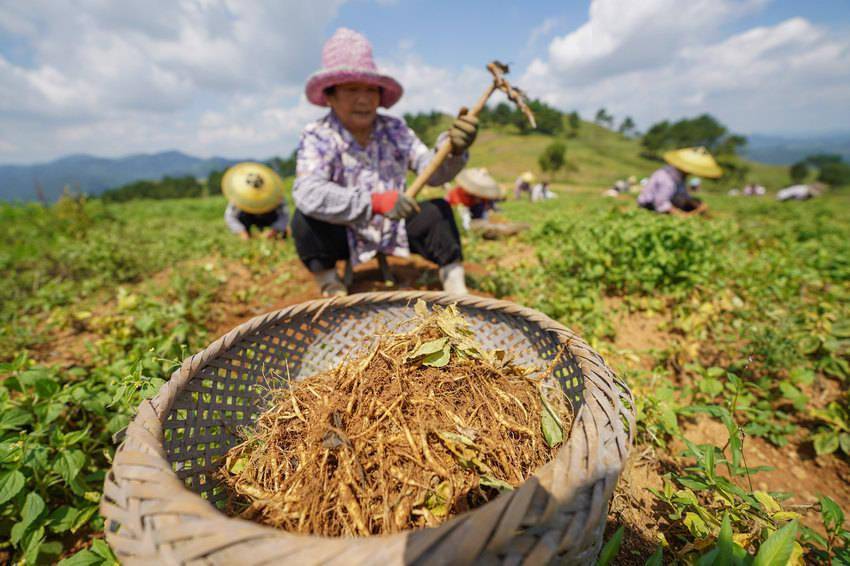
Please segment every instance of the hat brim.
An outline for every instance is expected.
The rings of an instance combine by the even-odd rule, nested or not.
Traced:
[[[467,170],[463,170],[456,176],[455,181],[462,187],[465,192],[477,197],[487,199],[497,199],[503,197],[503,192],[501,187],[494,180],[491,182],[480,182],[472,178],[471,174],[467,174]]]
[[[311,76],[307,83],[305,90],[307,99],[312,103],[326,108],[328,104],[325,94],[325,90],[330,87],[342,84],[356,82],[377,86],[381,88],[381,94],[380,107],[390,108],[401,98],[403,91],[401,84],[391,77],[367,70],[349,69],[333,69],[325,71],[320,71]]]
[[[251,162],[242,162],[228,168],[223,177],[221,183],[222,192],[228,201],[242,211],[252,214],[263,214],[274,210],[284,200],[284,189],[282,179],[269,167],[259,163]],[[250,173],[258,176],[264,181],[260,188],[249,187],[245,182],[246,176]]]
[[[681,154],[676,151],[671,151],[663,154],[664,161],[682,171],[686,173],[703,177],[714,179],[721,177],[723,172],[719,166],[713,163],[708,163],[704,164],[698,163],[688,160],[682,158]]]

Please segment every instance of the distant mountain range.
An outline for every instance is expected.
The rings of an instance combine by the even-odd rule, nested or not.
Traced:
[[[846,162],[850,163],[850,132],[807,137],[777,136],[754,134],[748,136],[748,143],[744,151],[745,155],[752,160],[774,164],[792,164],[810,155],[821,153],[840,154]]]
[[[64,186],[92,195],[138,180],[157,180],[167,176],[183,176],[206,177],[211,171],[224,169],[240,161],[218,157],[203,159],[174,150],[151,154],[139,154],[118,158],[104,158],[83,154],[69,155],[49,162],[29,165],[0,165],[0,199],[10,201],[31,201],[37,198],[36,186],[40,185],[48,200],[52,201],[62,194]]]

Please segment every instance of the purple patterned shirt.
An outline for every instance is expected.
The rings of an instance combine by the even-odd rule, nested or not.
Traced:
[[[296,206],[303,214],[326,222],[346,225],[352,262],[356,264],[367,261],[378,252],[406,257],[410,253],[404,221],[394,221],[372,213],[371,194],[405,189],[407,170],[418,172],[424,169],[434,156],[434,151],[428,149],[401,119],[384,115],[377,116],[370,142],[364,149],[338,120],[334,113],[330,112],[324,117],[306,126],[302,134],[297,154],[296,180],[293,186],[293,197]],[[468,155],[450,156],[428,181],[429,185],[438,186],[452,179],[465,165]],[[444,132],[437,144],[446,136]]]
[[[637,203],[642,206],[652,205],[654,211],[662,213],[668,212],[673,206],[671,201],[674,195],[678,192],[686,190],[684,184],[684,177],[677,169],[669,165],[666,165],[653,173],[637,198]]]

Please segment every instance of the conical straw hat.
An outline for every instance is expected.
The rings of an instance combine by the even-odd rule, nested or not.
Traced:
[[[461,171],[456,178],[457,183],[468,193],[481,198],[492,199],[502,198],[503,194],[502,189],[485,168],[469,168]]]
[[[535,175],[531,172],[530,171],[526,171],[520,175],[520,179],[525,182],[531,184],[529,183],[534,183],[536,179]]]
[[[703,147],[692,147],[669,151],[663,154],[663,159],[669,164],[686,173],[709,178],[717,178],[721,176],[723,172],[710,153]]]
[[[229,202],[241,210],[253,214],[261,214],[271,211],[280,204],[284,197],[283,181],[277,173],[267,166],[259,163],[249,162],[242,162],[231,167],[226,171],[222,179],[222,192]]]

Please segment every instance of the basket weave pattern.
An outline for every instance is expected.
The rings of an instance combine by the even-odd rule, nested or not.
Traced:
[[[455,298],[439,292],[369,293],[303,303],[247,321],[184,362],[154,399],[142,403],[107,475],[101,505],[107,540],[123,563],[209,564],[258,564],[292,560],[299,564],[328,563],[422,564],[431,563],[592,563],[601,545],[609,501],[633,440],[634,420],[631,394],[595,352],[571,331],[538,312],[508,302],[476,297]],[[214,477],[228,448],[239,442],[238,429],[250,426],[263,407],[262,388],[275,380],[305,378],[328,369],[367,345],[375,332],[411,317],[416,299],[444,306],[455,302],[486,348],[511,350],[519,364],[546,368],[564,346],[567,350],[547,379],[560,385],[571,401],[575,416],[568,440],[554,458],[515,490],[438,527],[385,536],[336,538],[297,535],[228,516],[219,511],[227,495]]]

